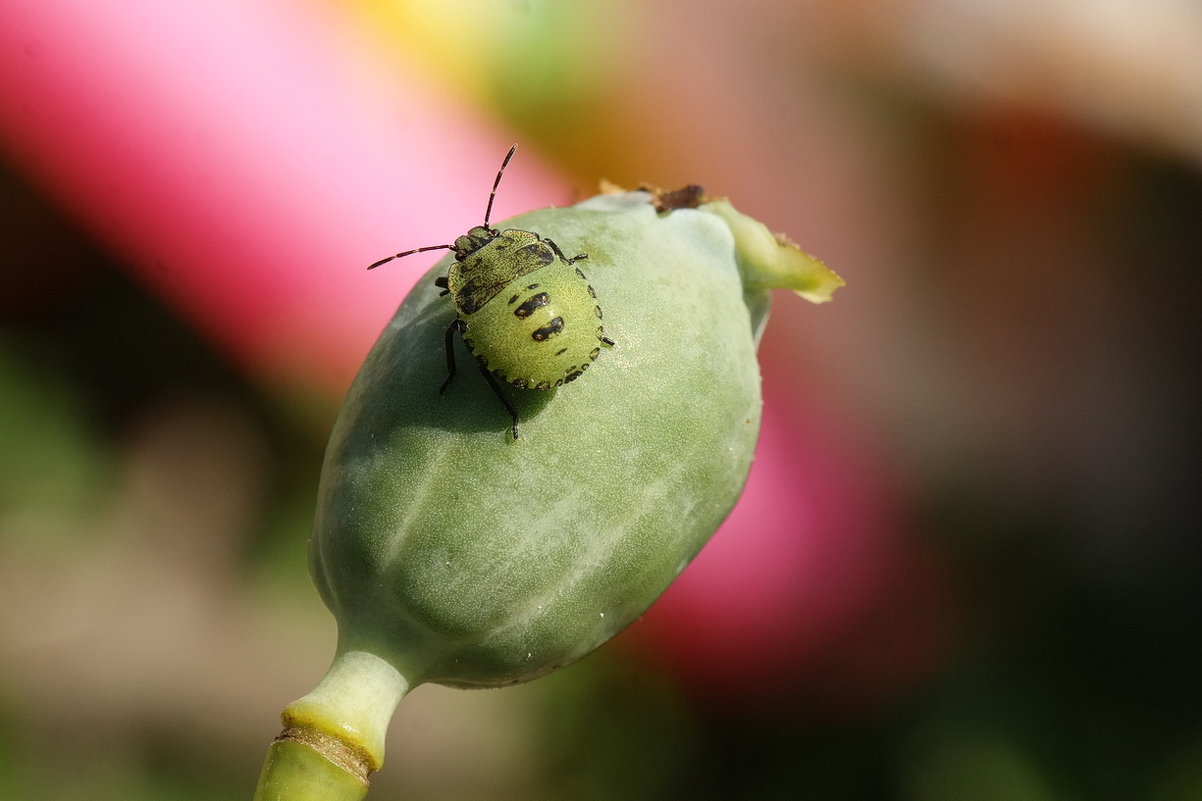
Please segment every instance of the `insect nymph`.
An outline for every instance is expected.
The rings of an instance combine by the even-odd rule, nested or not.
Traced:
[[[604,334],[601,309],[594,289],[577,263],[588,258],[583,252],[568,259],[555,242],[532,231],[493,228],[489,222],[495,195],[505,169],[517,148],[515,144],[507,153],[494,180],[482,226],[476,226],[450,244],[421,247],[389,256],[370,265],[368,270],[415,253],[441,249],[453,250],[455,258],[446,275],[435,280],[443,295],[450,295],[457,315],[446,331],[445,342],[448,376],[438,391],[443,395],[456,374],[452,336],[458,331],[477,361],[483,375],[512,418],[512,437],[518,438],[520,415],[498,382],[504,382],[521,389],[550,390],[581,377],[604,348],[615,344]]]

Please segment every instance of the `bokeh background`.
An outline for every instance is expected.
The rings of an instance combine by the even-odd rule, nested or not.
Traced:
[[[827,307],[780,295],[761,350],[766,401],[763,443],[743,502],[694,565],[640,622],[583,663],[524,687],[480,693],[421,687],[401,704],[372,799],[1147,799],[1202,799],[1202,707],[1199,345],[1202,341],[1202,7],[1188,0],[745,0],[730,2],[603,0],[209,0],[198,2],[7,0],[0,9],[0,739],[0,798],[248,798],[282,706],[312,688],[333,654],[334,626],[310,586],[304,557],[323,445],[339,399],[376,333],[435,252],[369,275],[361,267],[399,249],[446,241],[477,222],[498,161],[512,141],[522,146],[502,185],[496,218],[590,195],[601,177],[625,185],[702,183],[830,263],[849,283]]]

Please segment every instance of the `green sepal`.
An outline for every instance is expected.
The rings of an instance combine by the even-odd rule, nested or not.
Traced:
[[[777,289],[788,289],[814,304],[828,302],[836,289],[845,285],[844,280],[820,260],[802,251],[798,245],[782,234],[774,234],[762,223],[738,211],[725,198],[704,202],[698,209],[721,217],[727,224],[735,240],[737,257],[745,288],[749,291]]]

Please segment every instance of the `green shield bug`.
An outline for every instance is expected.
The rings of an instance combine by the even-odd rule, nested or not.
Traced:
[[[588,258],[584,252],[568,259],[555,242],[532,231],[493,228],[489,223],[495,195],[505,169],[518,147],[515,143],[507,153],[493,183],[482,226],[476,226],[450,244],[420,247],[392,255],[369,265],[368,270],[415,253],[443,249],[452,250],[456,256],[447,273],[434,282],[452,300],[457,316],[446,329],[445,346],[448,374],[439,391],[443,395],[456,375],[453,336],[457,331],[477,361],[482,374],[511,417],[513,439],[519,436],[519,414],[498,383],[502,381],[520,389],[550,390],[579,378],[599,355],[602,347],[612,347],[615,343],[604,334],[601,309],[595,291],[578,263]]]

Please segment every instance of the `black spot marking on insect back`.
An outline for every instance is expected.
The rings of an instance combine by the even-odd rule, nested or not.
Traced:
[[[556,317],[549,321],[547,325],[534,330],[531,334],[532,339],[537,342],[543,342],[560,333],[564,327],[564,322],[562,317]]]
[[[562,348],[554,354],[557,357],[566,353],[568,349],[565,347],[566,348]]]
[[[549,295],[545,292],[541,292],[530,297],[514,310],[513,314],[518,317],[523,319],[529,316],[538,308],[545,306],[549,303]]]
[[[595,316],[599,319],[603,319],[603,314],[601,309],[598,304],[595,308]]]
[[[596,299],[596,292],[593,286],[590,283],[587,287],[587,290],[590,296],[594,299]]]
[[[519,294],[515,294],[507,301],[507,305],[513,305],[518,299],[520,295]]]
[[[586,276],[585,275],[582,270],[578,267],[576,267],[575,270],[577,275],[583,280],[587,280]]]

